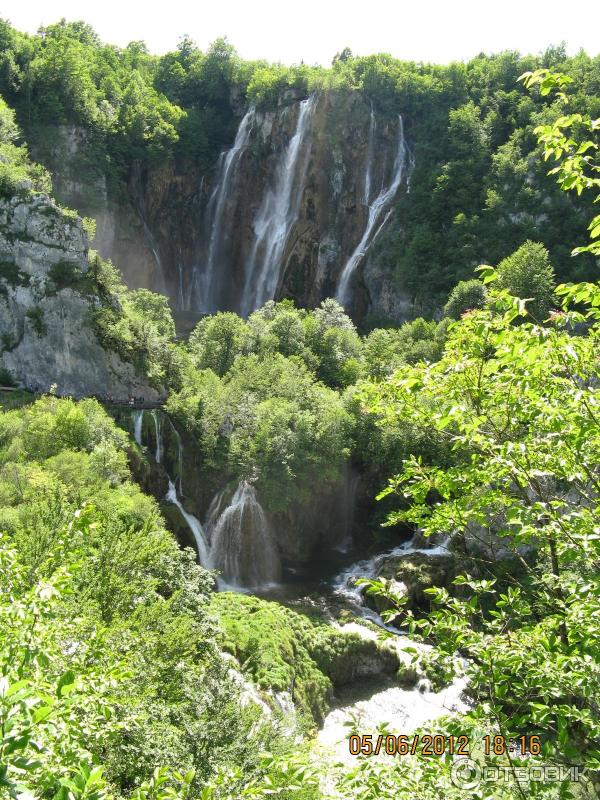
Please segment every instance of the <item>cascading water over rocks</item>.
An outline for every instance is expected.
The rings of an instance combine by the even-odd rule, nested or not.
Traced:
[[[408,185],[410,158],[402,118],[381,116],[359,96],[347,97],[324,91],[268,111],[250,107],[242,117],[232,146],[219,157],[205,205],[200,204],[191,258],[184,258],[179,244],[174,266],[173,294],[178,308],[205,314],[227,309],[246,316],[269,300],[290,297],[301,305],[313,306],[334,295],[348,307],[356,308],[354,275],[364,269],[369,249],[386,224],[401,188]]]
[[[207,534],[210,543],[209,566],[222,574],[226,582],[234,586],[261,586],[278,581],[281,577],[281,564],[266,515],[259,502],[254,487],[246,481],[242,481],[238,486],[229,504],[219,514],[217,509],[213,509],[208,521]]]
[[[268,520],[253,486],[245,481],[241,481],[228,503],[225,490],[220,491],[212,501],[204,525],[185,508],[180,496],[183,484],[183,454],[180,436],[168,418],[157,411],[151,411],[156,436],[154,456],[156,462],[165,465],[164,420],[170,424],[178,446],[177,461],[178,478],[174,479],[169,475],[168,491],[165,499],[177,507],[193,536],[199,561],[202,566],[219,572],[221,581],[227,586],[240,588],[264,586],[278,581],[281,577],[281,562]],[[135,441],[141,446],[143,441],[144,410],[132,411],[133,428]]]

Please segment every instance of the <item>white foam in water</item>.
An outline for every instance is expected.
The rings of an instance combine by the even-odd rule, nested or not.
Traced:
[[[369,698],[331,711],[326,717],[318,736],[319,743],[333,752],[335,758],[348,763],[356,763],[356,757],[349,754],[347,739],[351,718],[359,717],[360,734],[374,734],[385,722],[389,727],[390,734],[409,734],[418,728],[443,716],[452,713],[465,713],[469,708],[461,697],[467,683],[464,676],[456,679],[448,686],[437,692],[427,691],[423,685],[410,689],[391,687],[375,693]],[[410,644],[410,640],[405,640],[406,644]]]

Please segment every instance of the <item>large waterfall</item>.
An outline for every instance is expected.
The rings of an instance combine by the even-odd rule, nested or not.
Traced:
[[[253,224],[255,239],[245,267],[245,281],[241,304],[241,313],[245,316],[253,310],[260,307],[268,300],[274,298],[279,281],[286,247],[291,229],[297,220],[303,193],[310,152],[308,138],[317,97],[312,96],[300,103],[295,131],[277,166],[274,185],[266,191]]]
[[[265,513],[258,500],[254,487],[246,481],[242,481],[237,488],[229,504],[221,511],[222,494],[217,496],[209,512],[206,529],[206,534],[210,543],[209,566],[221,572],[226,583],[235,586],[255,587],[277,582],[281,576],[281,566],[275,543]]]
[[[255,110],[252,106],[242,119],[232,148],[222,153],[218,163],[215,185],[208,204],[206,218],[208,241],[208,250],[205,267],[201,271],[198,266],[194,267],[190,294],[192,303],[201,311],[207,313],[214,313],[222,308],[223,275],[224,271],[223,256],[223,244],[229,237],[233,220],[227,203],[236,189],[237,168],[242,155],[248,144],[255,116]]]
[[[366,194],[371,192],[371,181],[372,167],[367,163],[365,183],[365,201],[369,205],[367,223],[361,239],[348,260],[342,271],[336,294],[336,299],[345,306],[351,299],[350,283],[354,272],[391,214],[389,207],[394,198],[407,171],[408,153],[404,135],[404,130],[402,117],[398,116],[398,141],[396,155],[392,171],[392,180],[388,186],[383,186],[378,194],[370,204]],[[374,149],[371,143],[371,139],[375,131],[374,118],[372,114],[369,135],[370,139],[367,155],[368,162],[372,160]]]

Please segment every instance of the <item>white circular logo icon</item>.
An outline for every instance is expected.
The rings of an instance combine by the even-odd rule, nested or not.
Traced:
[[[481,769],[478,763],[470,759],[466,758],[454,762],[451,772],[451,779],[453,784],[457,787],[463,789],[473,789],[480,785],[481,778]]]

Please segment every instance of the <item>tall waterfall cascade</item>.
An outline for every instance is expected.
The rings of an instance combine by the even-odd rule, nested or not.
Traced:
[[[245,281],[240,312],[245,316],[251,311],[262,306],[266,301],[274,298],[279,283],[285,250],[292,227],[297,220],[303,193],[310,152],[309,139],[312,119],[316,103],[316,97],[312,96],[300,103],[295,131],[286,149],[281,155],[276,169],[274,184],[266,192],[253,224],[255,239],[245,267]]]
[[[372,143],[374,139],[376,122],[372,112],[370,121],[369,140],[367,151],[367,164],[365,172],[365,202],[368,206],[368,213],[367,222],[361,239],[343,268],[336,293],[336,299],[343,305],[347,305],[351,298],[351,280],[357,268],[389,218],[391,211],[390,206],[409,170],[410,159],[405,139],[403,120],[400,114],[398,118],[398,137],[396,154],[392,172],[392,179],[388,186],[383,186],[375,198],[370,202],[371,187],[372,163],[374,156],[374,148]]]
[[[233,146],[220,155],[216,175],[215,185],[207,207],[206,220],[208,243],[208,250],[205,267],[201,271],[198,265],[194,267],[190,297],[190,303],[195,302],[198,309],[205,313],[214,313],[220,309],[221,297],[223,286],[223,243],[229,237],[233,220],[228,212],[227,203],[236,188],[239,162],[249,142],[256,114],[254,107],[250,107],[241,122]]]
[[[175,255],[173,292],[178,309],[207,315],[230,309],[245,317],[271,300],[289,294],[300,304],[313,305],[333,294],[346,306],[351,300],[354,274],[390,217],[392,205],[402,184],[408,192],[412,157],[406,143],[402,116],[382,121],[373,108],[358,102],[343,111],[340,98],[323,91],[272,110],[249,108],[241,120],[232,146],[219,156],[207,201],[196,224],[196,234],[187,259],[181,248]],[[357,205],[364,210],[364,215],[352,216]]]
[[[165,500],[177,507],[193,536],[200,564],[206,568],[218,571],[221,575],[220,582],[228,587],[239,588],[264,587],[281,579],[281,562],[268,520],[253,486],[246,481],[241,481],[228,503],[225,489],[218,492],[211,503],[203,526],[198,518],[186,510],[181,499],[183,480],[183,449],[179,434],[167,416],[178,445],[178,479],[168,476],[168,489]],[[156,443],[154,455],[156,463],[164,462],[163,419],[158,411],[151,412],[155,427]],[[143,442],[143,430],[144,410],[132,411],[133,428],[135,441],[141,446]]]

